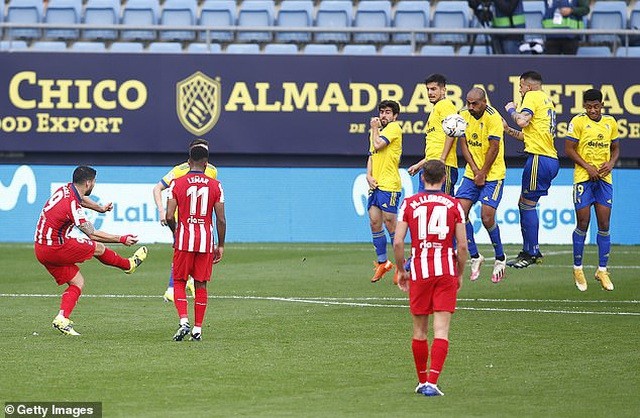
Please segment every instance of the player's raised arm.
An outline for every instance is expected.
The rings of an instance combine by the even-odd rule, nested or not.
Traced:
[[[100,213],[104,213],[113,210],[113,204],[114,203],[110,202],[104,205],[100,205],[88,196],[82,196],[81,205],[83,207]]]

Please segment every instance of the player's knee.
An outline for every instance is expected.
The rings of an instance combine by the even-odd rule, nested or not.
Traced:
[[[104,244],[99,242],[96,242],[96,244],[94,252],[94,256],[100,256],[104,254],[106,248]]]

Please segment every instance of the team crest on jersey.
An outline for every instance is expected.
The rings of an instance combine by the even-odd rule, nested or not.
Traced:
[[[186,130],[195,135],[200,136],[210,131],[215,125],[219,118],[221,110],[221,85],[219,81],[211,78],[199,71],[176,84],[176,100],[177,114],[180,121]]]

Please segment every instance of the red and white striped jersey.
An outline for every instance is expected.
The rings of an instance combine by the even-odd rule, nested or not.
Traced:
[[[181,251],[204,253],[212,253],[214,249],[214,233],[213,229],[214,203],[219,202],[224,202],[224,194],[220,182],[205,175],[201,172],[191,171],[185,175],[171,181],[169,197],[176,200],[178,216],[174,242],[174,248]]]
[[[48,200],[42,209],[35,232],[34,241],[39,244],[54,246],[62,245],[70,232],[74,226],[78,226],[88,221],[85,211],[80,204],[81,198],[77,190],[72,183],[68,183],[55,191]]]
[[[448,275],[457,277],[457,258],[454,246],[456,224],[465,222],[465,214],[458,200],[448,195],[438,192],[423,192],[409,197],[404,200],[398,212],[398,221],[407,223],[411,238],[411,276],[413,281],[419,278],[425,279],[436,276]]]

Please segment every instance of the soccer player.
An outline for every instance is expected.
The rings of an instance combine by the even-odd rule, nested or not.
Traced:
[[[467,123],[464,137],[460,142],[462,154],[467,162],[462,182],[456,194],[465,212],[467,241],[471,260],[471,269],[470,278],[473,282],[478,279],[484,258],[478,251],[474,238],[474,228],[468,218],[471,207],[477,202],[481,202],[481,217],[483,225],[487,231],[495,252],[495,261],[491,280],[495,283],[501,281],[505,273],[506,260],[501,240],[499,227],[495,218],[497,208],[501,200],[503,189],[503,181],[506,175],[506,167],[504,158],[503,125],[501,116],[494,108],[488,105],[485,90],[475,87],[467,93],[466,100],[467,107],[459,113]]]
[[[450,321],[455,310],[457,292],[461,285],[464,268],[467,258],[467,252],[464,210],[456,199],[441,192],[441,188],[446,178],[446,168],[444,163],[438,160],[430,160],[425,163],[422,178],[425,184],[425,190],[404,200],[398,213],[398,221],[395,239],[393,244],[396,265],[404,265],[404,239],[409,229],[411,238],[411,258],[409,271],[402,269],[399,278],[399,287],[404,291],[409,293],[410,311],[413,319],[413,331],[412,350],[419,383],[414,392],[427,396],[440,396],[444,395],[437,385],[448,351]],[[433,316],[433,336],[430,365],[428,369],[429,347],[427,337],[430,315]],[[454,243],[454,237],[457,243],[457,252]]]
[[[520,127],[522,131],[509,127],[505,121],[505,129],[508,134],[515,138],[524,142],[524,151],[527,157],[522,176],[521,194],[519,200],[520,221],[523,238],[523,249],[516,258],[508,261],[507,266],[518,268],[525,268],[534,263],[541,263],[543,257],[539,249],[538,233],[539,229],[539,221],[536,207],[540,198],[547,195],[553,179],[557,176],[559,169],[559,163],[554,141],[556,118],[553,102],[546,93],[542,91],[542,78],[540,74],[534,71],[527,71],[520,76],[519,89],[523,99],[519,108],[512,102],[506,103],[505,108],[512,120]]]
[[[173,265],[174,287],[174,301],[180,320],[178,329],[173,337],[173,341],[181,341],[191,332],[190,340],[201,341],[202,325],[207,305],[207,282],[211,280],[212,264],[218,263],[223,256],[226,231],[226,221],[224,207],[224,195],[221,183],[205,174],[209,155],[206,144],[196,144],[190,148],[189,166],[191,170],[183,176],[174,179],[170,185],[170,192],[165,219],[170,228],[174,231],[174,248]],[[195,320],[193,329],[191,329],[187,313],[186,282],[190,275],[195,281]],[[212,218],[215,211],[218,245],[214,245],[213,225]],[[177,224],[175,216],[177,210]]]
[[[446,135],[442,127],[442,123],[443,119],[452,114],[458,113],[453,101],[446,97],[446,79],[444,75],[438,74],[432,74],[426,78],[425,83],[427,89],[429,101],[434,105],[433,109],[427,120],[425,140],[425,158],[408,168],[409,175],[414,175],[424,166],[427,160],[432,159],[439,159],[445,163],[447,171],[447,176],[442,191],[454,197],[454,187],[458,179],[458,164],[456,151],[457,139]],[[424,190],[424,185],[420,180],[418,191]]]
[[[601,91],[589,88],[583,95],[585,112],[574,117],[570,122],[565,143],[565,154],[575,162],[574,177],[574,202],[577,218],[577,225],[572,237],[573,243],[574,265],[573,275],[576,286],[581,291],[587,291],[587,284],[582,266],[585,239],[590,220],[591,207],[594,206],[598,226],[597,241],[599,260],[599,266],[595,274],[603,289],[611,292],[614,288],[607,270],[607,266],[610,250],[609,226],[613,196],[612,177],[611,172],[619,157],[619,147],[617,121],[611,116],[602,114],[603,98]]]
[[[88,220],[81,206],[82,197],[90,195],[96,183],[96,170],[87,166],[78,166],[73,173],[73,181],[57,189],[48,200],[42,210],[36,228],[34,239],[34,248],[36,257],[55,279],[58,285],[67,284],[67,289],[62,295],[60,309],[52,324],[54,328],[67,335],[80,335],[74,328],[73,323],[69,318],[82,292],[85,281],[77,265],[95,256],[103,264],[119,268],[131,275],[147,257],[147,248],[142,246],[129,258],[123,258],[102,243],[121,243],[126,246],[130,246],[138,242],[137,236],[128,234],[120,236],[111,234],[95,229],[94,225]],[[68,235],[75,225],[90,239],[72,237]]]
[[[378,259],[374,263],[374,274],[370,282],[377,282],[389,271],[393,268],[393,263],[387,259],[387,240],[383,227],[383,221],[389,235],[390,241],[393,242],[396,224],[396,216],[402,189],[399,167],[402,150],[402,130],[397,120],[401,108],[397,102],[390,100],[383,100],[378,104],[379,116],[370,119],[369,153],[366,178],[369,186],[369,193],[367,205],[373,244]],[[397,268],[394,277],[394,283],[397,283]]]
[[[189,172],[189,165],[186,161],[174,167],[154,186],[153,191],[154,200],[159,213],[160,221],[163,226],[167,226],[166,219],[166,210],[163,204],[162,193],[169,185],[173,179],[178,178]],[[173,301],[174,295],[173,267],[171,267],[168,286],[163,296],[165,302]],[[217,171],[216,167],[208,163],[204,174],[216,180],[217,176]],[[208,141],[201,139],[195,139],[189,144],[189,149],[196,145],[205,145],[208,149]],[[195,292],[193,280],[189,278],[187,285],[193,297],[195,297]]]

